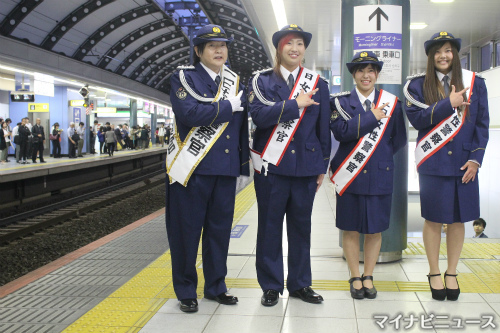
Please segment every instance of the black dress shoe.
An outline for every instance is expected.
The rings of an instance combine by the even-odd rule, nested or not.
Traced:
[[[456,280],[457,274],[448,274],[446,271],[444,275],[445,279],[445,287],[447,300],[454,301],[456,301],[458,298],[460,294],[460,289],[458,283],[458,279],[457,282],[458,288],[456,289],[451,289],[446,286],[446,277],[449,276],[453,276]]]
[[[221,304],[226,305],[233,305],[237,303],[238,302],[238,298],[230,294],[224,293],[222,293],[216,296],[210,296],[206,295],[204,296],[205,298],[210,300],[214,300]]]
[[[436,289],[432,288],[430,280],[431,277],[436,276],[441,276],[440,272],[439,274],[429,274],[427,275],[429,283],[429,286],[431,290],[432,296],[433,299],[441,301],[445,300],[447,293],[445,288],[443,289]]]
[[[40,163],[46,163],[46,161],[40,161]]]
[[[32,161],[32,163],[38,163],[36,161]]]
[[[180,310],[184,312],[190,313],[191,312],[197,312],[198,310],[198,303],[196,299],[187,299],[183,300],[180,300]]]
[[[374,285],[372,288],[368,288],[363,286],[365,298],[372,299],[376,298],[377,294],[377,291]],[[373,283],[373,276],[364,276],[364,273],[361,278],[362,281],[369,280],[371,280]]]
[[[273,306],[277,304],[279,299],[279,292],[275,290],[265,290],[261,299],[261,304],[265,306]]]
[[[305,302],[316,304],[320,303],[323,301],[323,297],[320,295],[314,292],[314,290],[310,287],[305,287],[290,293],[291,298],[292,297],[297,297],[304,301]]]
[[[354,288],[353,283],[355,281],[362,281],[360,277],[353,277],[348,281],[350,284],[350,293],[352,298],[357,299],[364,299],[365,295],[364,288],[356,289]]]

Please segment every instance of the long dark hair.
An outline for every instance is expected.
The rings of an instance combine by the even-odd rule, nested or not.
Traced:
[[[444,89],[436,73],[435,62],[434,58],[436,51],[440,49],[446,42],[446,41],[434,44],[429,50],[428,55],[427,68],[423,87],[425,102],[426,104],[431,105],[447,97],[445,94]],[[450,43],[453,56],[451,70],[450,92],[451,90],[451,86],[454,85],[456,93],[464,89],[461,65],[458,52],[454,44]],[[462,106],[459,109],[460,113],[466,108]],[[466,95],[464,92],[464,100],[468,100]]]

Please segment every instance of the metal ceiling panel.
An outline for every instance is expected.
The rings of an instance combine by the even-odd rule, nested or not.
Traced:
[[[117,0],[90,0],[76,9],[60,21],[58,23],[47,36],[40,46],[48,50],[52,50],[59,40],[82,19],[105,6],[110,4]]]
[[[121,31],[122,26],[128,23],[135,18],[137,18],[148,15],[158,9],[154,5],[149,4],[132,9],[133,10],[123,13],[111,20],[109,20],[99,28],[92,33],[78,48],[73,54],[73,58],[80,60],[84,58],[86,52],[82,52],[82,50],[90,50],[102,40],[111,33],[115,32],[119,29],[120,33],[123,34],[122,29]]]

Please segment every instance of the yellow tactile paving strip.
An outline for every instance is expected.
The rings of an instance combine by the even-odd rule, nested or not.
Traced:
[[[164,304],[167,300],[176,298],[171,281],[171,269],[170,252],[168,251],[103,301],[68,327],[64,332],[138,332]],[[466,260],[462,262],[473,272],[459,274],[458,278],[462,293],[500,293],[500,262],[491,260]],[[494,259],[493,255],[500,255],[500,244],[487,244],[465,243],[462,258]],[[376,286],[379,291],[408,292],[429,291],[427,282],[389,281],[377,281]],[[248,211],[256,201],[253,182],[237,195],[236,200],[233,226],[237,224]],[[339,280],[314,280],[312,288],[319,290],[349,290],[349,285],[347,281]],[[257,279],[227,278],[226,283],[228,288],[260,288]],[[408,248],[403,252],[407,255],[425,255],[423,244],[419,243],[408,243]],[[204,282],[202,269],[198,269],[199,280],[197,293],[200,299],[203,295],[203,288]],[[446,244],[441,246],[441,254],[446,255]],[[201,254],[197,261],[198,268],[201,263]]]
[[[500,256],[500,244],[496,243],[464,243],[463,249],[461,255],[461,259],[495,259],[495,255]],[[410,242],[406,245],[409,246],[403,252],[403,254],[408,255],[425,255],[425,249],[423,243],[416,243]],[[440,247],[440,255],[447,255],[446,243],[442,243]]]
[[[171,281],[171,269],[170,252],[168,251],[161,256],[111,295],[68,327],[64,332],[138,332],[161,307],[169,299],[176,298]],[[239,222],[256,201],[253,182],[236,196],[235,211],[233,221],[233,226]],[[204,281],[202,270],[198,268],[198,296],[202,297]],[[201,263],[201,254],[196,262],[198,267]]]

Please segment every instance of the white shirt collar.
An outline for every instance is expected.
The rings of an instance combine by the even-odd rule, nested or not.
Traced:
[[[286,81],[287,81],[290,74],[292,74],[294,78],[294,82],[296,82],[298,74],[300,70],[300,66],[299,66],[292,72],[288,71],[283,65],[280,65],[280,71],[282,75],[285,80]]]
[[[436,74],[441,84],[444,86],[444,84],[443,79],[445,75],[447,75],[449,79],[448,78],[448,82],[450,85],[451,86],[452,73],[451,70],[448,74],[444,74],[438,71],[436,71]]]
[[[363,107],[364,109],[365,105],[364,104],[367,99],[374,103],[375,95],[375,87],[372,91],[368,97],[366,97],[359,91],[357,87],[355,89],[361,104]]]
[[[219,76],[220,70],[219,73],[216,73],[212,70],[206,66],[201,62],[200,63],[202,66],[207,72],[215,83],[216,76],[217,78],[218,74]]]

